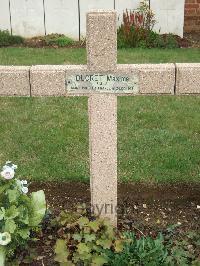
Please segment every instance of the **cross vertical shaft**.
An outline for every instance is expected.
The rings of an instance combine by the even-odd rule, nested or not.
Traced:
[[[117,203],[117,95],[98,93],[89,95],[88,109],[89,113],[90,165],[90,176],[91,198],[91,203],[95,213],[103,217],[108,217],[114,225],[117,225],[117,217],[116,213]],[[94,73],[101,74],[108,72],[112,73],[116,68],[117,62],[117,41],[116,24],[117,17],[116,12],[110,12],[96,11],[87,14],[87,58],[88,70]]]

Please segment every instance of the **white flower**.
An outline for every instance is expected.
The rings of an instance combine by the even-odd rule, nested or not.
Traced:
[[[24,194],[27,194],[28,193],[28,189],[27,184],[28,184],[27,180],[22,180],[21,183],[21,189]]]
[[[14,164],[13,163],[11,167],[15,170],[19,167],[18,166]]]
[[[28,192],[28,187],[22,186],[22,188],[21,189],[24,194],[27,194]]]
[[[29,193],[28,192],[28,187],[27,186],[28,182],[25,180],[19,181],[21,180],[16,180],[18,186],[20,191],[24,193],[25,194]]]
[[[13,162],[10,161],[6,161],[6,163],[3,167],[4,170],[6,167],[9,167],[13,169],[14,170],[16,170],[18,168],[17,165],[11,163]]]
[[[14,178],[15,172],[13,168],[9,166],[4,166],[3,169],[2,173],[1,171],[1,176],[6,179],[9,180]]]
[[[3,245],[4,246],[10,243],[11,241],[11,235],[7,232],[3,232],[5,233],[0,233],[0,245]]]
[[[27,180],[21,180],[21,185],[24,186],[22,185],[27,185],[28,181],[27,183]]]

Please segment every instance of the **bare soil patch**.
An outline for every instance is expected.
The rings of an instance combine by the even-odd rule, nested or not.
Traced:
[[[170,185],[166,184],[160,185],[132,184],[118,184],[119,225],[119,229],[126,228],[126,222],[130,225],[137,226],[148,229],[152,227],[157,229],[166,227],[166,226],[179,223],[185,230],[193,230],[200,229],[200,210],[198,207],[200,204],[200,184],[186,184],[176,184]],[[49,207],[57,214],[63,209],[74,210],[78,203],[85,203],[88,207],[90,204],[90,189],[89,184],[73,182],[66,183],[49,182],[45,183],[32,183],[31,190],[44,189]]]
[[[200,211],[199,207],[200,203],[200,184],[191,184],[175,184],[171,185],[165,184],[160,185],[134,184],[118,184],[118,201],[119,209],[118,230],[132,230],[139,235],[151,235],[153,238],[160,231],[164,233],[167,227],[171,225],[178,224],[177,236],[185,232],[193,231],[200,232]],[[66,183],[60,182],[53,182],[39,183],[33,182],[30,187],[31,191],[43,189],[45,192],[48,205],[51,210],[54,217],[58,215],[60,211],[64,209],[71,210],[76,210],[77,203],[86,203],[88,207],[90,204],[90,191],[89,184],[73,182]],[[42,233],[39,237],[40,239],[36,244],[37,253],[35,261],[27,263],[32,266],[47,265],[59,265],[54,260],[54,253],[53,249],[56,239],[56,234],[51,227],[48,227],[48,224],[44,224]],[[20,265],[27,265],[27,264],[22,263]]]

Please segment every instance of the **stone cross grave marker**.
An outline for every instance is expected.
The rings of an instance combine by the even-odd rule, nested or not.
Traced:
[[[64,65],[6,66],[0,66],[0,96],[25,96],[29,97],[66,96],[89,96],[89,133],[90,155],[90,176],[92,204],[95,213],[99,214],[104,217],[109,217],[115,226],[117,223],[117,217],[116,213],[117,201],[117,96],[130,95],[200,95],[200,64],[129,64],[123,65],[117,64],[117,14],[113,11],[106,12],[102,11],[96,11],[87,13],[87,65]]]
[[[87,13],[87,70],[83,72],[82,68],[76,70],[76,72],[69,76],[67,72],[66,81],[66,87],[68,94],[79,95],[87,94],[89,97],[88,110],[89,108],[89,134],[90,156],[90,178],[91,202],[94,212],[104,217],[109,217],[114,225],[118,224],[116,212],[117,204],[117,94],[138,93],[138,78],[136,74],[130,76],[116,72],[117,60],[117,16],[115,11],[110,11],[106,12],[100,11],[95,11]]]

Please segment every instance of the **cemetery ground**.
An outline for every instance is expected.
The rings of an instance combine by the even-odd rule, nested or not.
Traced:
[[[121,231],[131,229],[138,235],[150,235],[154,237],[161,231],[164,235],[171,234],[174,241],[178,239],[183,247],[185,245],[191,249],[191,254],[199,254],[200,222],[200,159],[200,98],[192,96],[158,96],[135,96],[133,97],[118,97],[118,187],[119,219],[118,227]],[[8,98],[0,98],[0,160],[3,164],[8,158],[19,165],[17,172],[20,179],[27,179],[31,181],[30,190],[44,189],[48,205],[52,212],[53,217],[57,216],[61,210],[75,211],[78,203],[90,204],[89,178],[88,129],[87,106],[87,98],[72,97],[68,98]],[[85,49],[50,49],[10,48],[0,48],[0,61],[2,65],[66,64],[79,64],[86,63],[86,54]],[[118,63],[143,63],[200,62],[200,49],[189,49],[134,49],[118,50]],[[57,265],[53,260],[53,247],[58,233],[50,227],[47,219],[42,232],[37,236],[41,240],[36,243],[38,255],[32,254],[36,260],[32,263],[27,256],[27,265]]]

